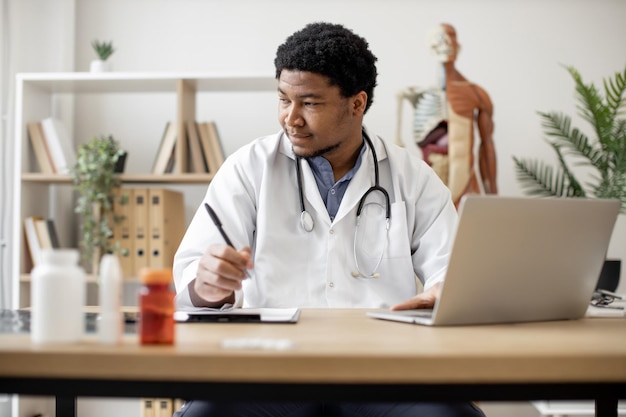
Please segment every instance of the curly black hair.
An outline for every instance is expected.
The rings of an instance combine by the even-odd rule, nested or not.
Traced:
[[[302,29],[289,36],[283,44],[278,47],[275,60],[276,79],[279,79],[282,70],[291,70],[311,72],[328,77],[330,84],[339,86],[342,96],[351,97],[363,90],[367,95],[366,112],[373,102],[374,88],[376,84],[377,71],[375,64],[377,59],[368,48],[368,41],[341,25],[322,22],[308,24]]]

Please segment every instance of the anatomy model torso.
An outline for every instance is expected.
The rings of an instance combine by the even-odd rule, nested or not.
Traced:
[[[453,67],[459,48],[456,39],[456,33],[450,25],[442,24],[431,35],[431,47],[442,64],[442,78],[439,86],[424,89],[410,87],[398,94],[398,120],[397,143],[402,145],[401,133],[402,105],[405,99],[413,106],[413,139],[421,151],[424,159],[434,169],[450,190],[454,203],[458,205],[460,198],[467,193],[497,194],[495,152],[492,139],[493,131],[492,113],[493,107],[488,94],[479,86],[468,81]],[[478,151],[478,167],[475,167],[474,146],[474,122],[480,137],[480,143]]]

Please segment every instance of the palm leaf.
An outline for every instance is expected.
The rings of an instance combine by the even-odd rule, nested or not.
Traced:
[[[559,175],[562,175],[566,180],[568,185],[566,192],[563,196],[572,197],[585,197],[586,195],[585,191],[581,185],[578,181],[573,173],[569,168],[559,146],[553,143],[552,146],[555,151],[557,155],[560,167]]]
[[[614,79],[603,80],[607,105],[611,111],[611,118],[617,118],[620,114],[620,110],[625,103],[626,97],[624,97],[626,90],[626,68],[622,74],[616,72]]]
[[[516,168],[517,177],[527,194],[534,196],[553,197],[578,197],[582,191],[584,197],[584,190],[576,183],[573,184],[569,182],[571,177],[567,172],[562,169],[555,169],[541,161],[518,159],[513,157]]]
[[[605,154],[600,146],[592,146],[589,139],[583,132],[576,128],[571,129],[571,118],[561,113],[554,112],[548,113],[537,112],[543,119],[542,125],[548,137],[554,138],[554,141],[547,141],[553,146],[565,146],[569,153],[582,158],[582,163],[593,166],[598,170],[602,171],[606,169],[606,162],[604,158]]]
[[[563,113],[555,112],[538,112],[547,142],[555,151],[558,161],[558,167],[554,168],[539,161],[526,160],[513,157],[518,180],[527,194],[564,197],[583,197],[590,193],[599,198],[615,198],[622,202],[622,212],[626,214],[626,121],[623,117],[626,103],[626,67],[623,72],[616,72],[612,78],[603,80],[603,91],[598,90],[593,83],[585,84],[579,72],[573,66],[565,67],[574,79],[578,114],[591,125],[595,136],[593,140],[580,129],[572,126],[572,119]],[[583,186],[568,165],[567,158],[574,158],[573,164],[592,166],[591,180]]]

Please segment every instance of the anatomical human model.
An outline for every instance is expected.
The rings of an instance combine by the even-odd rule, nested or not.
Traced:
[[[401,139],[403,103],[406,99],[413,106],[413,141],[420,149],[424,160],[434,169],[450,190],[454,203],[458,205],[460,198],[466,193],[476,193],[497,194],[496,171],[496,159],[493,141],[493,106],[488,94],[479,86],[468,81],[455,67],[455,61],[460,49],[454,28],[448,24],[440,24],[429,34],[429,46],[441,65],[441,76],[438,85],[430,88],[409,87],[398,94],[397,132],[396,141],[399,145],[407,145]],[[474,134],[475,124],[479,133],[480,141],[477,152],[478,166],[475,166],[474,146]]]

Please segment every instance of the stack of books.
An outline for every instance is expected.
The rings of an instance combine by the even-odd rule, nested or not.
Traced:
[[[24,230],[30,257],[30,265],[35,266],[39,265],[42,250],[49,249],[55,249],[60,248],[60,245],[55,225],[53,219],[46,218],[39,216],[29,216],[24,219]]]
[[[195,173],[210,173],[215,174],[224,161],[225,155],[215,121],[203,122],[187,121],[182,129],[185,133],[184,141],[187,157],[187,163],[186,172]],[[178,134],[179,130],[176,123],[167,122],[154,163],[152,173],[157,175],[175,172],[176,164],[175,153],[178,142]]]
[[[76,162],[76,154],[73,143],[64,124],[61,120],[51,117],[39,121],[27,123],[27,128],[31,144],[38,164],[42,173],[49,174],[69,174],[70,170]]]

